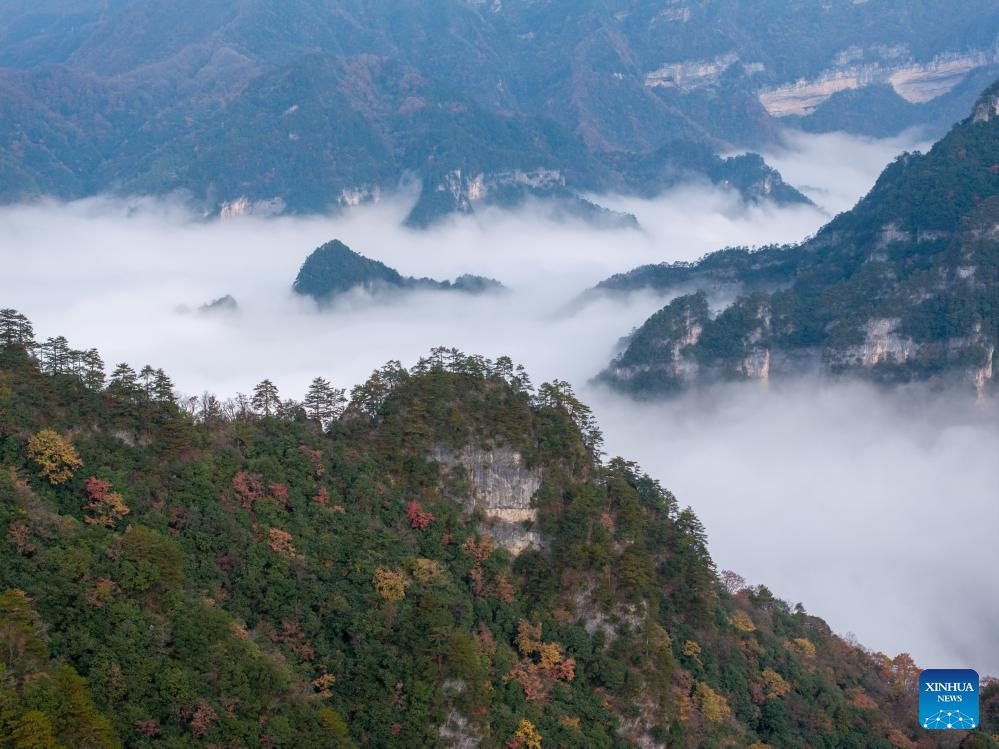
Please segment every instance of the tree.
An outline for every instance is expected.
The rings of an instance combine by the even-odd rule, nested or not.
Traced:
[[[698,682],[695,694],[695,701],[705,718],[712,723],[718,723],[725,719],[732,711],[724,697],[716,692],[707,684],[703,682]]]
[[[15,683],[28,673],[42,669],[49,656],[47,649],[37,632],[39,618],[32,608],[30,598],[20,589],[9,589],[0,593],[0,687],[4,686],[5,677]]]
[[[66,338],[62,336],[47,338],[38,348],[42,371],[53,376],[70,372],[71,351]]]
[[[85,519],[87,523],[113,528],[130,510],[119,493],[111,491],[111,486],[110,482],[91,477],[86,480],[85,485],[89,500],[84,506],[84,510],[89,514]]]
[[[387,601],[398,601],[404,599],[406,594],[406,588],[409,583],[404,573],[381,567],[377,567],[373,577],[373,584],[380,597]]]
[[[54,485],[62,484],[69,480],[77,468],[81,467],[83,463],[71,442],[51,429],[44,429],[28,439],[27,451],[29,458],[40,466],[42,476]]]
[[[204,391],[199,400],[199,411],[198,416],[201,422],[207,426],[211,427],[216,425],[222,419],[222,405],[217,397],[208,391]]]
[[[407,505],[407,517],[410,522],[413,529],[421,530],[425,529],[434,523],[435,519],[433,514],[423,510],[419,502],[414,499]]]
[[[171,380],[162,369],[157,369],[154,375],[152,387],[152,396],[155,401],[163,403],[171,402],[175,401],[174,386]]]
[[[543,385],[538,389],[537,402],[539,406],[560,410],[567,414],[571,420],[580,431],[585,445],[593,456],[599,457],[603,443],[603,435],[590,408],[581,402],[576,396],[569,382],[557,380]]]
[[[114,370],[111,375],[108,387],[109,392],[129,400],[134,400],[140,390],[137,376],[133,368],[126,363],[119,363]]]
[[[316,377],[312,382],[304,399],[303,405],[309,418],[318,421],[324,428],[341,415],[346,401],[345,390],[333,388],[328,381],[320,377]]]
[[[733,571],[729,570],[722,570],[721,575],[722,583],[729,594],[734,595],[746,587],[746,581],[744,577]]]
[[[31,348],[34,344],[34,333],[31,323],[25,316],[10,308],[0,309],[0,346],[7,348]]]
[[[541,735],[530,721],[525,719],[520,721],[518,728],[513,737],[506,745],[506,749],[542,749],[542,742]]]
[[[762,680],[766,693],[766,699],[782,697],[790,691],[790,686],[774,669],[768,668],[762,672]]]
[[[96,348],[91,348],[80,355],[80,371],[79,375],[84,384],[92,390],[99,391],[103,386],[106,378],[104,366],[104,362]]]
[[[152,400],[153,396],[153,388],[155,381],[156,371],[147,363],[140,371],[138,377],[142,388],[148,400]]]
[[[268,417],[276,415],[281,405],[278,389],[269,379],[265,379],[254,388],[251,403],[254,409],[263,416]]]

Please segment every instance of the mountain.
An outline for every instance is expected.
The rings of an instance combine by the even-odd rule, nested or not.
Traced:
[[[355,288],[362,288],[370,292],[380,292],[388,290],[434,290],[476,293],[503,289],[503,285],[492,279],[470,275],[462,275],[454,281],[436,281],[432,279],[404,277],[395,270],[378,261],[367,258],[355,252],[338,240],[333,240],[314,250],[305,260],[293,284],[295,293],[311,297],[320,302],[326,302]]]
[[[925,154],[904,154],[886,168],[869,194],[851,210],[838,216],[801,245],[752,251],[737,248],[711,254],[697,263],[647,266],[603,281],[596,289],[610,291],[650,288],[680,296],[650,318],[629,339],[626,348],[599,379],[623,390],[642,395],[662,394],[694,383],[722,380],[769,379],[807,373],[860,376],[882,382],[957,380],[972,383],[981,395],[994,385],[994,360],[999,329],[999,89],[997,82],[983,93],[968,116]],[[715,315],[709,301],[742,292],[739,297]]]
[[[414,178],[424,189],[409,223],[420,226],[485,203],[516,204],[531,196],[569,201],[610,189],[649,193],[672,179],[650,168],[665,151],[753,149],[772,142],[783,125],[883,133],[918,124],[940,131],[962,116],[981,77],[998,72],[999,13],[991,0],[966,0],[959,13],[945,0],[797,3],[774,0],[642,0],[598,4],[554,1],[416,0],[402,12],[388,0],[220,0],[216,2],[133,0],[11,0],[0,19],[0,200],[11,202],[47,195],[68,199],[95,194],[181,194],[205,211],[324,211],[377,197]],[[740,164],[751,184],[766,184],[773,177],[755,161]],[[687,164],[699,176],[710,176],[714,163]]]
[[[488,747],[848,747],[880,749],[950,746],[947,734],[923,731],[916,719],[918,669],[909,657],[869,652],[835,635],[821,619],[713,567],[701,524],[672,494],[624,459],[600,460],[600,434],[588,410],[563,382],[533,389],[522,368],[439,348],[409,371],[391,362],[351,392],[349,401],[318,379],[302,404],[282,398],[267,380],[248,398],[225,403],[207,392],[191,412],[178,407],[164,371],[119,365],[106,384],[98,352],[74,352],[63,337],[35,345],[30,323],[12,309],[0,314],[0,577],[0,743],[5,746]],[[993,747],[999,685],[983,690],[981,730],[960,735],[966,747]]]

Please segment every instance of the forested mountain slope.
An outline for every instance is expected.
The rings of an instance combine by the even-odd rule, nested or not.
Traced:
[[[163,371],[118,366],[106,384],[97,351],[77,352],[59,337],[34,346],[28,321],[10,309],[0,317],[0,644],[0,746],[465,747],[843,747],[871,749],[931,747],[940,733],[916,725],[916,667],[908,657],[866,652],[833,634],[822,620],[714,569],[700,522],[673,495],[622,458],[599,461],[600,431],[564,382],[532,387],[522,369],[440,348],[410,371],[390,362],[349,395],[317,379],[302,403],[283,399],[266,380],[251,397],[222,402],[208,394],[179,406]],[[971,746],[989,747],[999,724],[984,723]],[[996,687],[983,696],[983,715],[995,720]]]
[[[886,168],[871,191],[855,208],[836,217],[813,238],[799,245],[759,250],[731,249],[709,255],[697,263],[643,267],[602,282],[597,288],[611,292],[647,288],[684,293],[645,322],[630,338],[626,349],[600,377],[618,388],[643,395],[668,392],[690,384],[720,380],[765,379],[811,373],[858,375],[885,382],[959,380],[984,393],[993,387],[995,350],[999,337],[999,82],[982,93],[970,116],[957,125],[926,154],[905,154]],[[709,308],[709,296],[718,292],[746,292],[715,315]]]
[[[156,0],[16,0],[6,3],[0,23],[0,199],[7,202],[47,195],[68,199],[98,193],[182,193],[206,211],[320,211],[377,196],[411,177],[423,184],[423,199],[410,221],[419,226],[484,202],[515,203],[530,195],[565,197],[601,190],[655,191],[693,175],[718,180],[715,153],[733,146],[755,148],[773,141],[785,121],[811,129],[895,132],[913,124],[945,128],[971,103],[980,77],[996,72],[999,12],[989,0],[966,0],[958,13],[949,1],[880,0],[787,3],[783,0],[617,0],[607,3],[459,0],[399,3],[382,0],[236,0],[160,2]],[[752,161],[732,166],[752,197],[769,176]],[[656,153],[657,171],[625,167]],[[706,147],[712,158],[691,162],[688,154]],[[864,96],[864,118],[856,116],[856,95]]]

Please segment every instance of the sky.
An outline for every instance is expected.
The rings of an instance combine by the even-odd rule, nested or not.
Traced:
[[[493,357],[506,354],[526,366],[535,382],[566,378],[592,406],[606,433],[608,452],[634,459],[700,514],[718,567],[730,569],[823,617],[841,634],[852,632],[866,646],[893,654],[907,650],[925,667],[969,667],[999,676],[999,645],[988,626],[999,619],[999,549],[996,545],[999,419],[953,394],[887,393],[864,386],[803,383],[783,388],[725,387],[653,405],[632,402],[588,383],[610,361],[622,338],[665,302],[649,293],[576,304],[580,293],[606,277],[644,263],[694,259],[722,246],[793,242],[809,235],[868,191],[883,166],[902,150],[922,146],[912,133],[888,140],[791,133],[765,157],[816,202],[816,206],[748,206],[732,193],[700,185],[677,188],[653,200],[601,195],[600,203],[636,214],[641,230],[610,230],[552,220],[540,204],[515,211],[487,210],[420,233],[399,226],[413,196],[402,195],[334,217],[203,220],[176,204],[149,199],[52,202],[0,208],[0,306],[15,306],[32,320],[39,337],[64,334],[75,348],[98,347],[110,367],[120,361],[164,368],[185,394],[247,392],[266,376],[288,397],[300,397],[315,375],[349,388],[391,358],[409,366],[436,344]],[[479,296],[419,291],[388,300],[355,293],[324,310],[291,294],[290,285],[309,251],[334,238],[409,275],[452,279],[463,272],[492,276],[508,287],[505,293]],[[196,308],[227,293],[237,298],[238,313],[205,315]]]

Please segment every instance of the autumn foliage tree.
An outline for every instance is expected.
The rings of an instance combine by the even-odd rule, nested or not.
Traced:
[[[436,520],[432,513],[423,510],[419,502],[414,499],[407,505],[407,516],[413,529],[421,530],[427,528]]]
[[[110,482],[91,477],[86,480],[85,486],[89,501],[84,506],[84,510],[87,514],[85,521],[90,524],[101,525],[112,529],[125,515],[130,514],[130,510],[119,493],[111,491],[111,486]]]
[[[515,642],[523,658],[515,665],[506,678],[515,680],[521,685],[527,700],[540,700],[545,697],[555,681],[570,682],[575,678],[575,659],[565,657],[561,644],[553,642],[542,642],[541,637],[541,627],[522,619],[519,623]]]
[[[27,451],[29,458],[39,465],[42,476],[54,485],[62,484],[68,481],[74,473],[83,463],[71,442],[51,429],[43,429],[28,439]]]
[[[409,582],[403,573],[382,567],[377,567],[373,577],[373,584],[380,597],[387,601],[398,601],[405,598],[405,592]]]
[[[530,721],[525,719],[520,721],[518,728],[513,737],[505,744],[505,749],[542,749],[542,744],[541,735]]]

